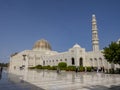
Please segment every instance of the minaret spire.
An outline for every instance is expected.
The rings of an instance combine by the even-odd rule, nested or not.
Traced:
[[[96,18],[94,14],[92,16],[92,41],[93,51],[96,51],[94,52],[99,51],[99,45],[98,32]]]

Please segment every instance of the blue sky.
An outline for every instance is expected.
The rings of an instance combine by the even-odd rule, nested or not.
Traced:
[[[47,40],[51,45],[53,50],[61,52],[66,51],[70,48],[76,43],[78,43],[81,47],[86,48],[86,52],[92,50],[91,35],[91,22],[92,14],[95,14],[96,16],[98,28],[100,47],[100,49],[102,49],[106,46],[112,41],[117,41],[120,37],[120,0],[0,0],[0,62],[7,62],[9,61],[9,57],[12,53],[17,52],[28,49],[32,49],[34,43],[38,40],[43,38]]]

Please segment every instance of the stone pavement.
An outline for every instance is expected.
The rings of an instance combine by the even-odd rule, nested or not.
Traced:
[[[40,88],[41,87],[38,87],[26,82],[19,79],[19,76],[14,75],[10,74],[6,74],[8,73],[5,71],[3,71],[1,76],[0,79],[0,90],[45,90]],[[11,77],[12,78],[9,77],[10,75]]]
[[[120,75],[114,74],[107,74],[92,72],[85,72],[87,73],[81,72],[76,73],[74,72],[66,72],[56,73],[56,71],[38,70],[27,70],[23,71],[24,70],[15,72],[13,73],[18,75],[17,76],[12,74],[8,74],[8,75],[4,73],[3,77],[0,82],[0,90],[120,90]],[[2,88],[4,89],[1,89]]]
[[[27,77],[28,78],[24,78],[29,82],[32,83],[32,84],[47,90],[97,90],[95,89],[102,90],[106,90],[111,89],[111,86],[114,85],[120,86],[120,75],[114,75],[99,73],[87,73],[81,72],[77,73],[73,72],[62,72],[59,74],[55,72],[57,71],[30,71]]]

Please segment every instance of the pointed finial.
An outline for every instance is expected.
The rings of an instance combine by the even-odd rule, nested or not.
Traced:
[[[92,16],[92,21],[96,21],[96,18],[94,13]]]

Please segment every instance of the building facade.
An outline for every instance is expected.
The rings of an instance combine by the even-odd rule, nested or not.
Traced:
[[[80,45],[76,44],[71,48],[68,51],[59,53],[59,52],[51,50],[51,45],[50,45],[47,40],[42,39],[37,41],[34,45],[32,50],[25,50],[19,53],[14,53],[16,54],[11,55],[10,60],[10,64],[9,69],[10,71],[22,68],[26,68],[31,67],[38,65],[46,66],[48,65],[53,66],[57,66],[59,62],[66,62],[69,67],[69,65],[76,66],[84,66],[84,67],[88,66],[100,68],[103,67],[106,69],[107,69],[111,68],[111,64],[106,61],[103,55],[102,50],[99,50],[99,45],[98,32],[96,19],[95,15],[92,15],[92,42],[93,50],[91,51],[86,51],[84,47],[83,49]],[[118,66],[117,64],[116,66]]]

